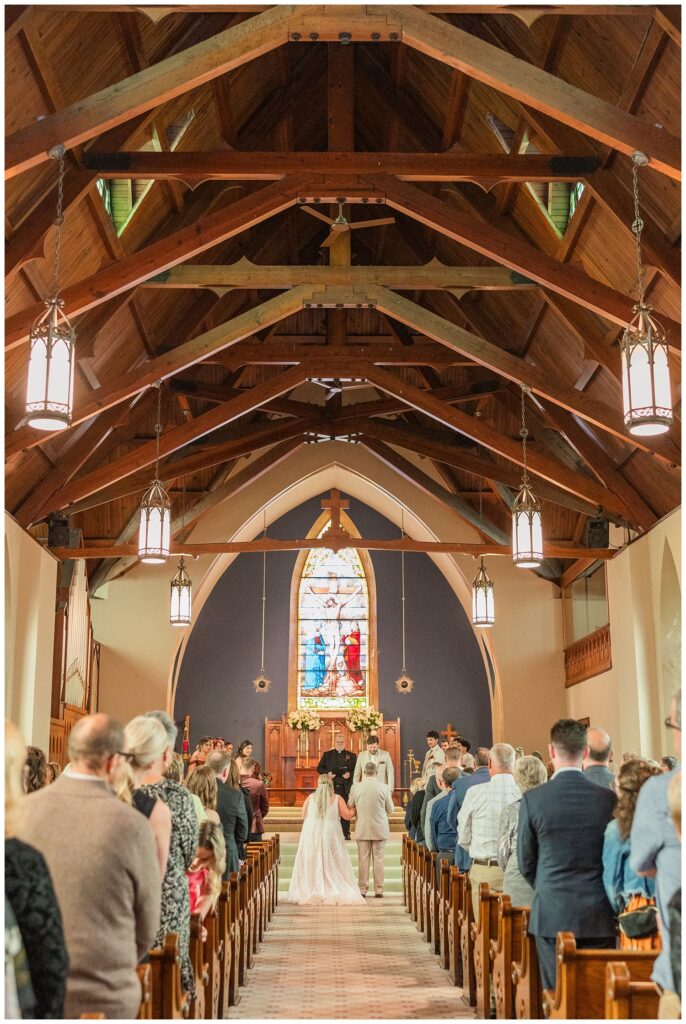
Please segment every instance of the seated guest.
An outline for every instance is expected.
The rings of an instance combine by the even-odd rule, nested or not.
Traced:
[[[189,775],[198,767],[205,764],[208,754],[212,752],[214,748],[214,742],[212,738],[208,736],[203,736],[200,740],[194,752],[191,756],[189,763]]]
[[[556,936],[559,931],[574,932],[577,948],[613,948],[615,944],[615,927],[612,909],[605,894],[602,876],[602,852],[605,829],[612,816],[616,799],[611,791],[590,781],[583,772],[583,763],[588,754],[586,728],[574,719],[561,719],[552,727],[549,753],[555,768],[554,775],[548,783],[523,794],[518,820],[517,851],[519,870],[535,891],[527,930],[535,937],[543,988],[554,990],[556,981]]]
[[[666,754],[659,762],[661,771],[666,774],[673,771],[679,767],[679,763],[677,758]]]
[[[25,805],[22,782],[26,748],[16,727],[11,722],[5,721],[5,888],[6,908],[13,917],[19,932],[19,940],[15,936],[10,950],[6,949],[6,959],[10,952],[18,1001],[24,1017],[42,1019],[63,1019],[68,962],[61,914],[46,861],[39,850],[15,837],[15,831]],[[26,964],[31,977],[25,978]]]
[[[264,831],[263,819],[269,813],[269,800],[264,782],[260,779],[254,777],[255,761],[251,758],[244,757],[240,771],[240,783],[242,788],[248,792],[251,801],[252,821],[251,819],[249,842],[261,841]]]
[[[609,764],[613,754],[611,737],[603,728],[590,728],[587,733],[587,740],[589,751],[588,757],[584,761],[584,771],[587,778],[599,785],[614,790],[615,776],[609,768]]]
[[[217,809],[224,835],[226,850],[226,867],[223,878],[228,878],[231,873],[239,871],[239,847],[247,841],[249,836],[250,822],[240,786],[240,777],[237,763],[224,752],[216,751],[208,756],[207,767],[214,771],[217,781]]]
[[[504,873],[503,886],[502,891],[511,897],[512,906],[531,907],[534,894],[533,888],[520,873],[517,861],[517,834],[518,820],[521,803],[521,798],[506,806],[501,813],[499,828],[498,859],[499,866]],[[541,760],[532,755],[521,757],[515,761],[513,779],[521,794],[525,793],[547,782],[547,774],[545,766]]]
[[[681,999],[681,886],[671,898],[668,908],[672,973],[677,996]],[[681,773],[677,772],[672,778],[668,792],[668,801],[670,812],[680,842],[681,840]]]
[[[457,819],[467,792],[472,786],[490,782],[490,776],[488,765],[490,753],[489,748],[479,747],[474,754],[475,769],[473,773],[466,773],[453,783],[449,806],[447,810],[451,822],[457,831]],[[471,865],[471,860],[467,852],[459,843],[459,833],[456,845],[454,863],[463,872],[468,871]]]
[[[46,783],[50,784],[56,780],[61,773],[60,765],[56,762],[48,762],[46,766]]]
[[[35,746],[28,746],[26,749],[26,755],[24,771],[24,789],[26,794],[34,792],[43,788],[48,784],[47,773],[47,760],[43,751],[39,748]]]
[[[203,919],[210,912],[215,909],[221,889],[222,879],[225,868],[226,854],[223,833],[220,825],[207,822],[200,829],[199,847],[209,852],[210,856],[195,869],[187,872],[191,913],[199,913]]]
[[[603,850],[603,882],[608,899],[616,915],[637,910],[655,902],[655,882],[653,878],[640,877],[630,868],[630,834],[639,792],[644,783],[650,778],[659,774],[659,769],[652,768],[645,760],[635,759],[623,764],[617,776],[615,788],[617,799],[613,820],[606,827]],[[619,933],[621,949],[660,949],[660,944],[656,921],[654,930],[642,937],[631,938],[624,932],[620,921]]]
[[[216,810],[217,790],[217,783],[215,773],[209,765],[204,765],[197,768],[187,781],[186,786],[194,801],[197,813],[199,804],[200,812],[199,821],[208,820],[214,824],[220,824],[219,816]]]
[[[486,881],[492,889],[502,891],[503,873],[498,861],[498,844],[501,813],[506,806],[520,799],[520,791],[512,777],[515,761],[515,750],[510,744],[497,743],[490,750],[488,765],[490,779],[486,785],[471,787],[466,794],[457,818],[457,843],[468,852],[471,862],[469,871],[475,918],[478,918],[479,896],[479,884]]]
[[[421,830],[421,812],[424,796],[424,791],[427,780],[423,777],[419,777],[414,779],[410,786],[410,799],[408,803],[405,818],[405,826],[409,834],[410,838],[418,842],[423,840],[423,833]]]
[[[640,790],[630,836],[630,866],[638,874],[650,877],[656,874],[656,901],[659,915],[662,950],[655,963],[651,978],[661,989],[658,1017],[662,1019],[680,1019],[680,1003],[672,971],[669,920],[669,903],[681,885],[681,853],[679,839],[669,809],[668,796],[669,788],[675,773],[660,773],[657,777],[648,779]],[[667,725],[672,731],[676,755],[680,757],[681,737],[681,690],[672,699]]]
[[[160,910],[160,878],[154,840],[148,824],[137,811],[118,800],[110,785],[124,748],[124,726],[101,713],[80,718],[67,739],[72,772],[27,798],[17,835],[44,853],[61,909],[70,963],[64,1013],[66,1019],[102,1012],[107,1018],[136,1018],[140,1002],[140,985],[135,966],[148,951],[158,926]]]
[[[429,835],[426,846],[431,850],[437,851],[438,859],[447,861],[450,865],[454,864],[455,847],[457,836],[453,823],[449,821],[447,813],[453,782],[460,777],[460,769],[456,766],[445,766],[443,771],[438,778],[438,783],[442,793],[432,801],[431,806],[427,819],[429,823]]]
[[[443,793],[439,787],[438,778],[446,766],[458,767],[462,755],[458,748],[449,748],[444,755],[444,762],[436,766],[433,772],[429,775],[425,789],[421,813],[421,825],[425,843],[429,835],[429,809],[433,800]],[[461,776],[461,770],[457,773]]]
[[[131,789],[131,803],[148,821],[155,841],[161,878],[165,876],[170,845],[172,821],[170,809],[163,800],[144,791],[141,787],[142,779],[149,774],[156,775],[162,772],[166,766],[165,757],[168,752],[168,741],[166,731],[160,722],[152,718],[144,716],[137,716],[128,723],[125,730],[125,746]]]

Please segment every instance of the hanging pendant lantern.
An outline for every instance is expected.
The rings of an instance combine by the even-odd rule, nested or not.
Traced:
[[[538,568],[543,560],[543,545],[541,505],[531,490],[528,478],[526,441],[528,434],[525,417],[525,396],[530,390],[527,385],[522,385],[522,426],[520,432],[522,439],[524,471],[521,488],[515,499],[512,509],[513,539],[513,563],[522,568]]]
[[[170,625],[175,626],[188,626],[191,622],[192,600],[192,582],[185,568],[185,562],[182,555],[177,570],[170,583]]]
[[[155,427],[157,448],[155,476],[141,503],[138,549],[139,558],[143,563],[158,564],[166,561],[170,552],[171,522],[171,501],[159,478],[159,446],[161,431],[161,387],[158,381],[157,421]]]
[[[412,691],[413,687],[413,679],[408,675],[406,667],[406,626],[405,603],[406,599],[405,592],[405,552],[401,549],[401,597],[402,619],[402,668],[401,673],[395,683],[396,689],[399,693],[408,693]],[[401,538],[404,537],[404,515],[401,507]]]
[[[632,229],[636,237],[639,302],[633,309],[636,315],[624,331],[620,342],[625,424],[630,434],[638,436],[655,436],[667,432],[672,425],[673,419],[667,340],[663,328],[652,315],[652,308],[645,300],[644,270],[642,261],[641,234],[644,226],[640,216],[638,186],[638,168],[650,162],[644,154],[636,150],[633,154],[633,187],[635,218]]]
[[[266,616],[266,549],[263,553],[262,596],[262,621],[261,644],[261,666],[259,674],[253,681],[253,685],[256,692],[260,693],[267,692],[271,686],[271,681],[267,676],[265,670],[265,638]],[[266,539],[267,526],[266,525],[266,509],[265,507],[264,518],[264,528],[263,535]]]
[[[472,590],[472,624],[479,627],[492,627],[495,621],[494,608],[494,584],[487,575],[483,558],[480,559],[480,567],[474,580]]]
[[[46,431],[62,430],[70,426],[73,405],[75,332],[63,310],[64,302],[59,297],[59,275],[60,265],[64,167],[64,147],[58,146],[50,151],[50,156],[59,161],[59,167],[55,249],[51,298],[45,300],[46,311],[37,318],[29,333],[30,352],[25,413],[22,424]]]

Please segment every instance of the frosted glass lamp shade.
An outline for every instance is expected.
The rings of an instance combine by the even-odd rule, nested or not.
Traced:
[[[513,504],[512,516],[513,526],[513,563],[519,567],[526,568],[537,568],[543,561],[542,519],[540,505],[525,481]]]
[[[43,430],[52,431],[64,429],[70,425],[73,405],[75,332],[61,310],[62,300],[51,299],[47,301],[47,310],[32,326],[29,337],[30,351],[25,416],[22,424]]]
[[[176,572],[170,583],[170,625],[175,626],[188,626],[191,622],[192,600],[192,583],[185,568],[184,558],[181,558]]]
[[[170,546],[171,518],[171,505],[170,500],[160,481],[156,479],[144,496],[141,504],[138,548],[140,561],[147,563],[156,564],[165,562],[169,556]]]
[[[667,341],[663,330],[659,324],[650,314],[650,307],[638,305],[635,309],[637,314],[625,330],[621,340],[621,354],[624,419],[630,434],[641,436],[655,436],[668,432],[673,420]]]
[[[472,622],[475,626],[488,628],[494,625],[495,620],[494,609],[494,585],[486,573],[483,558],[473,583],[472,592]]]

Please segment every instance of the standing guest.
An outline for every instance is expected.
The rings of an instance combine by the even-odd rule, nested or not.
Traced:
[[[161,911],[158,930],[153,943],[154,949],[163,947],[166,934],[173,931],[179,934],[182,986],[191,993],[195,992],[194,975],[189,954],[190,930],[190,909],[186,871],[195,860],[198,840],[198,824],[191,796],[183,785],[165,778],[160,769],[168,763],[176,741],[177,727],[166,712],[154,711],[144,716],[160,721],[166,730],[167,743],[162,759],[155,762],[143,778],[143,783],[140,787],[143,792],[164,802],[171,813],[171,831],[169,852],[165,874],[162,883]]]
[[[238,766],[225,752],[215,751],[208,756],[207,767],[215,773],[217,788],[216,809],[219,816],[224,835],[226,851],[226,866],[224,874],[226,880],[232,872],[238,872],[240,868],[239,859],[239,846],[248,841],[250,824],[240,786],[240,778]]]
[[[545,764],[544,758],[540,752],[536,750],[532,750],[531,755],[531,756],[535,757],[543,763]]]
[[[264,831],[264,824],[263,820],[269,812],[269,800],[264,782],[260,779],[255,778],[253,774],[256,762],[251,758],[244,758],[240,772],[240,785],[248,793],[251,803],[251,818],[249,842],[256,842],[261,841]]]
[[[184,783],[185,767],[182,755],[176,752],[172,752],[167,765],[163,769],[162,773],[165,778],[180,784]]]
[[[427,818],[429,825],[429,837],[427,837],[427,848],[438,853],[438,860],[446,860],[450,865],[454,864],[455,848],[457,837],[456,830],[447,813],[453,783],[460,777],[461,773],[457,766],[447,765],[439,777],[438,782],[442,793],[431,802],[431,806]]]
[[[614,791],[615,781],[615,776],[609,768],[609,764],[613,754],[612,741],[607,731],[599,727],[595,727],[587,730],[587,740],[589,752],[584,761],[584,771],[587,778],[591,781]]]
[[[5,895],[5,987],[4,992],[5,1002],[4,1007],[6,1020],[25,1019],[37,1019],[37,1004],[31,981],[31,977],[21,933],[7,895]]]
[[[471,862],[469,871],[475,920],[479,912],[479,886],[481,882],[488,882],[491,889],[502,891],[504,875],[498,861],[498,845],[501,815],[504,807],[520,799],[520,791],[513,779],[515,752],[511,744],[499,743],[491,747],[488,764],[490,779],[484,786],[473,786],[467,791],[457,818],[457,843],[468,852]]]
[[[616,915],[637,910],[655,903],[655,878],[640,877],[630,868],[630,834],[640,789],[649,778],[659,774],[659,769],[654,768],[644,760],[636,759],[623,764],[617,776],[615,788],[617,799],[613,820],[606,827],[603,850],[603,882],[608,899]],[[621,949],[660,949],[657,921],[653,930],[643,937],[630,938],[622,929],[620,920],[619,936]]]
[[[163,772],[170,758],[167,734],[161,723],[155,719],[144,716],[137,716],[128,723],[125,730],[125,746],[131,790],[132,805],[148,820],[155,841],[161,878],[165,876],[169,853],[172,823],[172,816],[169,808],[163,800],[141,789],[142,779],[149,774],[157,775]]]
[[[427,780],[423,777],[418,777],[411,782],[410,789],[410,799],[407,806],[405,817],[405,826],[411,839],[418,841],[418,828],[421,840],[423,841],[423,834],[421,831],[421,810],[423,802],[424,792]]]
[[[20,933],[20,939],[14,938],[11,956],[17,959],[18,994],[23,1011],[22,1016],[40,1019],[63,1019],[67,974],[69,965],[61,915],[49,869],[43,856],[37,849],[15,837],[15,832],[27,803],[24,798],[22,782],[26,748],[17,728],[11,722],[5,721],[5,898]],[[28,965],[31,979],[25,978],[19,968]],[[18,958],[23,944],[25,961]]]
[[[675,773],[661,774],[657,777],[649,779],[640,790],[631,831],[630,867],[638,874],[649,877],[656,874],[656,899],[661,929],[662,950],[655,963],[651,978],[662,988],[658,1014],[659,1019],[679,1019],[680,1004],[672,971],[669,923],[669,903],[681,885],[681,856],[679,839],[669,809],[668,796],[670,784]],[[681,691],[679,690],[671,702],[670,713],[665,723],[672,732],[676,756],[680,757],[681,739]]]
[[[504,873],[503,892],[511,897],[512,905],[520,907],[531,907],[534,895],[534,890],[527,880],[522,877],[517,860],[517,836],[518,820],[521,803],[521,798],[505,807],[500,816],[498,862]],[[525,793],[547,782],[547,773],[543,761],[533,756],[525,756],[516,760],[513,775],[514,780],[521,794]]]
[[[622,763],[626,763],[631,760],[638,759],[641,757],[635,750],[630,750],[622,753]]]
[[[392,814],[394,808],[390,787],[378,779],[378,768],[374,762],[368,761],[365,766],[363,779],[352,786],[348,807],[357,811],[355,834],[358,851],[358,881],[361,894],[365,897],[368,890],[370,859],[373,866],[373,879],[376,898],[382,898],[384,885],[384,846],[390,834],[388,815]]]
[[[65,1019],[78,1018],[83,1014],[104,1013],[107,1018],[135,1019],[140,1005],[140,984],[135,967],[151,946],[160,917],[160,884],[158,863],[152,832],[141,814],[117,799],[111,786],[124,746],[124,726],[108,716],[100,713],[81,718],[72,729],[67,743],[72,772],[62,775],[53,785],[31,795],[23,808],[19,837],[42,851],[52,877],[63,918],[65,938],[70,960],[64,1014]]]
[[[454,864],[463,872],[468,871],[471,865],[471,860],[467,852],[459,843],[459,834],[457,830],[457,824],[458,816],[467,792],[472,786],[488,783],[490,779],[490,773],[488,767],[490,752],[489,748],[479,747],[474,754],[475,768],[473,774],[465,774],[453,783],[450,801],[447,811],[450,821],[456,831],[457,838]]]
[[[613,913],[604,891],[602,875],[602,851],[605,829],[612,815],[616,799],[611,791],[590,781],[583,772],[583,763],[588,754],[586,727],[573,719],[561,719],[552,726],[549,751],[555,770],[551,781],[523,794],[518,820],[517,853],[520,872],[535,891],[529,922],[529,933],[535,936],[543,988],[554,991],[556,979],[556,936],[559,931],[569,931],[575,934],[577,948],[612,948],[615,944],[615,929]]]
[[[224,751],[226,747],[225,742],[222,737],[218,737],[213,739],[213,749],[216,750]]]
[[[439,778],[448,766],[458,768],[458,776],[462,774],[459,767],[461,756],[459,749],[450,747],[446,754],[446,759],[444,763],[436,766],[435,770],[428,779],[425,790],[421,813],[421,821],[424,843],[428,845],[428,840],[430,833],[430,812],[436,797],[443,795],[443,791],[439,785]]]
[[[661,772],[666,774],[673,771],[679,767],[679,762],[677,758],[666,754],[659,762]]]
[[[440,746],[444,753],[445,753],[450,746],[450,744],[448,740],[447,739],[440,742]]]
[[[434,730],[430,730],[427,734],[427,742],[428,748],[424,760],[422,770],[422,775],[427,777],[433,773],[438,765],[445,763],[445,754],[439,745],[439,736],[438,732]]]
[[[461,766],[464,774],[473,774],[476,767],[475,757],[469,753],[463,753],[461,760]]]
[[[517,746],[513,749],[515,749],[515,761],[525,756],[523,746]]]
[[[199,847],[209,852],[210,856],[194,869],[190,869],[187,873],[191,914],[199,913],[204,920],[205,916],[215,909],[221,889],[222,878],[226,864],[226,853],[223,832],[219,824],[207,822],[200,832]],[[203,927],[203,939],[207,937]]]
[[[217,794],[217,779],[212,767],[208,765],[204,765],[197,768],[187,781],[186,786],[193,799],[200,825],[204,821],[209,821],[214,824],[220,824],[219,816],[216,810]]]
[[[677,995],[681,1001],[681,937],[682,933],[681,922],[681,885],[671,899],[668,906],[671,958],[672,974]],[[681,772],[677,772],[672,778],[668,791],[668,805],[679,841],[681,842]]]
[[[458,736],[456,742],[457,747],[463,755],[471,751],[471,744],[469,740],[462,736]]]
[[[253,760],[253,776],[260,780],[261,772],[261,767],[257,761],[253,758],[253,753],[254,747],[252,741],[244,740],[239,746],[238,753],[235,760],[236,760],[240,773],[243,774],[242,769],[242,763],[244,758]]]
[[[318,775],[327,774],[332,782],[335,795],[342,797],[346,805],[353,782],[353,778],[356,761],[356,755],[351,751],[345,750],[345,739],[343,733],[336,733],[334,739],[334,748],[324,752],[317,767]],[[341,816],[341,826],[345,840],[350,840],[350,820]]]
[[[46,783],[51,784],[58,778],[61,773],[60,765],[56,762],[48,762],[46,766]]]
[[[378,781],[389,786],[392,794],[394,789],[394,771],[392,759],[388,752],[379,748],[379,738],[375,735],[368,735],[366,743],[366,751],[362,751],[357,758],[354,771],[353,782],[361,782],[363,771],[366,764],[370,762],[376,764]]]
[[[43,751],[39,748],[35,746],[28,746],[26,749],[26,755],[24,771],[24,789],[27,794],[40,790],[48,784],[47,773],[47,760]]]
[[[214,748],[213,738],[204,735],[200,740],[194,752],[191,756],[189,763],[189,775],[198,767],[205,764],[207,756],[211,753]]]
[[[234,753],[233,755],[234,749],[234,744],[229,741],[225,741],[224,751],[233,759]]]

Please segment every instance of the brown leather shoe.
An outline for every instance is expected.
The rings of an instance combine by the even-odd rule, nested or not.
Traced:
[[[383,898],[383,893],[376,893],[375,896],[375,898]]]

